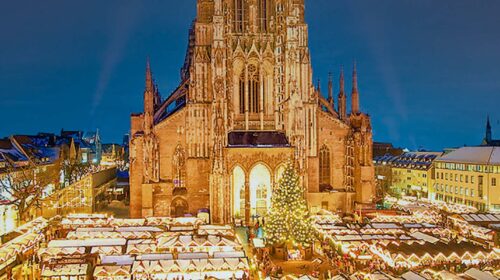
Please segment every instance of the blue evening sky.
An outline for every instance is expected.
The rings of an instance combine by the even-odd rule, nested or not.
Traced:
[[[344,64],[347,72],[351,72],[353,59],[357,59],[361,97],[361,108],[372,116],[375,141],[391,141],[394,145],[414,149],[422,147],[430,149],[479,144],[484,134],[486,114],[491,114],[494,136],[500,137],[500,0],[306,0],[314,74],[314,80],[320,78],[325,90],[328,72],[332,71],[337,80],[340,65]],[[84,1],[50,0],[2,1],[0,6],[0,137],[15,134],[32,134],[41,131],[58,132],[61,128],[87,130],[99,128],[105,142],[119,142],[129,128],[129,114],[142,111],[145,59],[150,56],[155,77],[164,96],[176,87],[186,48],[188,29],[195,14],[195,0],[88,0]]]

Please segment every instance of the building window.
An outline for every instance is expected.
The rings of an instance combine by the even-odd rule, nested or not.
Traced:
[[[234,6],[235,14],[234,29],[236,33],[243,33],[244,29],[244,1],[242,0],[235,0],[235,8]]]
[[[331,185],[330,178],[330,152],[327,146],[325,145],[324,144],[320,150],[319,159],[320,183],[320,185]]]
[[[255,65],[251,65],[248,67],[249,71],[249,82],[248,86],[249,98],[250,105],[249,108],[251,113],[259,113],[260,93],[259,73],[256,66]]]
[[[496,183],[496,178],[492,178],[492,183],[491,184],[494,188],[496,186],[497,182]]]
[[[260,31],[264,33],[265,32],[267,32],[267,28],[268,22],[267,24],[268,12],[268,5],[267,0],[259,0],[259,23]]]
[[[468,183],[469,179],[468,175],[466,175],[465,178],[465,182]]]

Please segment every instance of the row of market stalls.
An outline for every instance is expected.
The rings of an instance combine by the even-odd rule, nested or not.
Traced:
[[[112,217],[105,214],[72,214],[62,219],[61,223],[61,227],[66,230],[76,230],[82,228],[100,228],[98,229],[107,228],[124,228],[131,227],[135,228],[140,227],[159,227],[163,230],[168,230],[172,228],[174,230],[194,230],[200,225],[204,224],[204,221],[198,218],[192,217],[171,218],[169,217],[153,217],[137,219],[121,219]]]
[[[484,214],[456,214],[449,217],[453,227],[457,231],[462,235],[467,236],[472,240],[480,244],[485,245],[491,248],[500,246],[500,214]]]
[[[476,264],[481,262],[496,261],[500,260],[500,251],[485,249],[484,247],[468,242],[450,242],[446,243],[440,240],[435,242],[423,241],[416,241],[395,242],[372,244],[370,247],[371,252],[379,257],[383,260],[391,267],[397,268],[398,267],[410,268],[419,267],[435,264],[457,263],[470,264]]]
[[[11,279],[13,272],[11,271],[25,259],[30,257],[40,246],[40,244],[45,238],[43,231],[48,225],[48,221],[42,218],[38,218],[15,229],[15,231],[10,233],[13,239],[0,246],[0,279]]]
[[[471,268],[461,273],[455,272],[451,272],[447,270],[436,271],[429,269],[419,272],[413,271],[409,271],[405,273],[400,276],[393,276],[385,272],[380,271],[359,275],[358,279],[375,280],[444,280],[495,280],[499,279],[500,275],[500,271],[485,271],[475,268]],[[342,279],[350,279],[346,277]]]
[[[42,265],[42,280],[85,279],[85,275],[93,275],[94,279],[103,280],[147,279],[212,279],[247,279],[249,274],[249,264],[243,248],[232,227],[207,225],[197,218],[174,218],[120,219],[98,215],[84,216],[80,215],[63,219],[61,226],[65,231],[66,238],[50,241],[46,247],[37,252]]]
[[[500,253],[499,249],[493,249],[471,242],[465,238],[454,238],[453,232],[439,223],[440,219],[430,220],[424,220],[427,222],[416,222],[425,215],[433,217],[439,216],[432,209],[413,204],[408,209],[408,205],[400,205],[405,214],[399,216],[375,215],[370,223],[360,224],[352,224],[341,222],[333,213],[331,217],[315,217],[315,226],[320,235],[329,245],[340,253],[359,261],[381,260],[389,267],[396,269],[403,268],[407,269],[424,267],[433,264],[444,264],[459,263],[468,265],[500,261]]]

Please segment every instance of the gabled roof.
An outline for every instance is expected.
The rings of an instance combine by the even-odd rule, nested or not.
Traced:
[[[9,160],[14,162],[27,161],[28,159],[23,153],[23,152],[16,147],[11,141],[10,139],[6,138],[2,139],[0,139],[0,162],[2,162],[8,159]]]
[[[48,146],[49,142],[37,136],[17,135],[11,137],[16,142],[22,147],[23,153],[29,156],[33,160],[40,163],[44,163],[53,162],[57,160],[59,156],[60,147],[52,146]]]
[[[485,164],[500,165],[500,147],[476,146],[478,147],[463,147],[443,156],[436,161],[441,162],[451,162],[460,163],[481,164]]]

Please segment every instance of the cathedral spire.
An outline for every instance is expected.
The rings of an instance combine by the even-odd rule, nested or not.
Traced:
[[[341,68],[339,84],[340,90],[338,96],[338,108],[340,119],[344,120],[347,118],[346,109],[346,101],[344,81],[344,74],[343,65]]]
[[[317,91],[320,95],[321,93],[321,85],[320,87],[321,82],[319,78],[317,81]]]
[[[357,79],[357,75],[356,62],[354,62],[353,72],[352,83],[352,94],[351,99],[352,97],[352,102],[351,107],[352,105],[351,112],[353,114],[357,114],[360,112],[359,99],[358,84]]]
[[[492,140],[492,130],[490,122],[490,119],[489,114],[487,117],[486,130],[485,140],[486,144],[490,143]]]
[[[146,78],[144,96],[144,133],[149,134],[153,126],[153,119],[155,103],[155,86],[153,82],[152,74],[150,65],[149,56],[146,63]]]
[[[334,108],[333,88],[333,76],[331,72],[329,73],[328,90],[328,102],[329,102],[331,107]]]
[[[150,64],[150,60],[148,56],[146,64],[146,79],[145,90],[153,92],[154,90],[154,86],[151,69]]]

